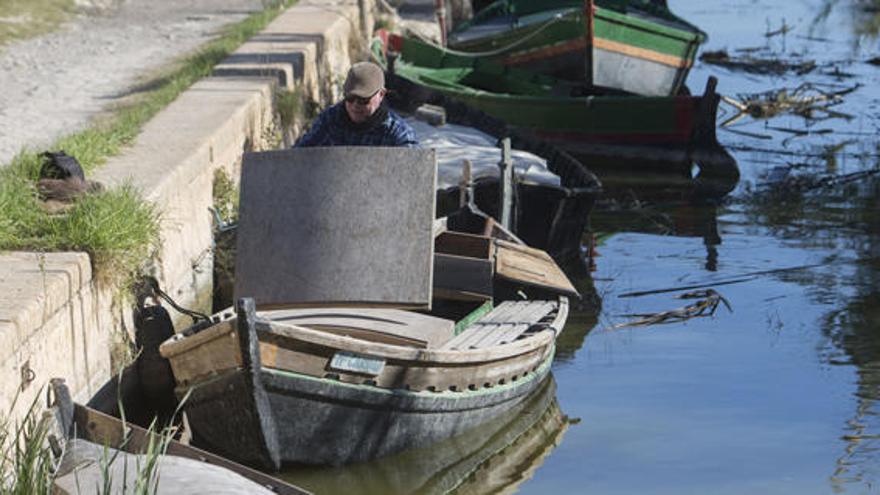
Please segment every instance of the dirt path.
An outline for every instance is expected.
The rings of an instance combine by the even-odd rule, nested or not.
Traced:
[[[35,39],[14,43],[0,50],[0,165],[5,164],[23,147],[40,150],[59,137],[82,128],[95,116],[136,87],[139,77],[148,74],[214,37],[221,26],[239,21],[262,8],[261,0],[127,0],[117,6],[84,14],[65,25],[59,31]]]

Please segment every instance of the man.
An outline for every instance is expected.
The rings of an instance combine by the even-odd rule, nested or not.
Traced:
[[[379,66],[370,62],[359,62],[351,66],[344,84],[344,100],[324,110],[311,125],[308,131],[297,140],[293,147],[337,146],[396,146],[413,147],[418,145],[413,129],[399,116],[388,108],[384,100],[386,92],[384,74]]]

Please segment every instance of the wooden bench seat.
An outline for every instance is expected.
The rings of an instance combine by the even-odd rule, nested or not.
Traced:
[[[558,306],[557,301],[507,301],[498,306],[483,317],[464,329],[461,333],[442,345],[441,349],[459,350],[485,348],[512,342],[534,327],[541,324]]]
[[[258,313],[260,317],[279,323],[286,323],[369,341],[412,347],[431,349],[438,348],[453,337],[454,329],[454,321],[413,312],[393,309],[371,308],[304,308],[263,311]]]

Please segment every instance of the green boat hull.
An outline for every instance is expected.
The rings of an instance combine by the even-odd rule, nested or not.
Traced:
[[[594,17],[594,35],[592,39],[592,84],[645,96],[670,96],[681,92],[699,46],[707,38],[704,33],[662,8],[651,6],[649,2],[617,2],[605,1],[596,6]],[[567,0],[543,2],[508,1],[497,2],[449,34],[448,46],[455,50],[484,55],[501,63],[568,80],[584,80],[587,42],[583,2]]]
[[[628,95],[602,95],[568,96],[560,92],[574,88],[555,79],[508,67],[477,57],[455,53],[415,40],[391,35],[374,43],[373,52],[376,59],[393,73],[392,80],[403,80],[427,92],[436,92],[469,105],[505,122],[511,130],[523,136],[538,138],[574,156],[597,174],[606,189],[632,186],[634,168],[640,171],[639,177],[655,174],[662,187],[699,188],[700,194],[723,195],[733,189],[740,176],[735,161],[716,141],[715,120],[719,97],[714,91],[714,78],[703,96],[643,97]],[[409,88],[407,97],[415,103],[425,98],[417,89]],[[696,183],[691,172],[694,163],[699,167]],[[389,49],[394,63],[389,63],[385,55]]]

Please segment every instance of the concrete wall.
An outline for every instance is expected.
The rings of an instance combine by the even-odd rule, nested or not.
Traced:
[[[267,149],[279,133],[273,102],[277,88],[296,89],[321,106],[337,99],[344,74],[365,39],[364,26],[372,26],[373,0],[301,0],[216,68],[214,75],[195,84],[147,124],[133,145],[104,166],[92,177],[108,186],[131,183],[160,208],[162,245],[157,260],[144,269],[156,277],[164,290],[183,306],[207,309],[212,282],[212,187],[215,171],[221,169],[237,179],[243,151]],[[133,335],[131,309],[113,301],[113,288],[99,286],[93,278],[90,259],[85,253],[15,253],[0,254],[0,416],[9,410],[16,395],[20,395],[11,416],[20,417],[51,377],[65,377],[76,400],[85,401],[113,374],[112,349],[126,334]],[[181,318],[178,327],[187,323]]]

